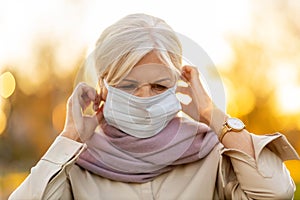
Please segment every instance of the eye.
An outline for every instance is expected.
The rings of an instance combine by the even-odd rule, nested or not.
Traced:
[[[118,89],[125,90],[133,90],[137,88],[137,85],[135,84],[127,84],[125,85],[126,84],[117,86]]]
[[[154,90],[159,91],[163,91],[169,89],[167,87],[159,84],[151,84],[151,89]]]

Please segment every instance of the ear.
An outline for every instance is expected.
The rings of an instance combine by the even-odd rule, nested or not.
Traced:
[[[106,87],[102,87],[101,90],[101,99],[104,101],[106,101],[106,99],[108,91]]]
[[[108,91],[104,84],[102,79],[99,79],[98,85],[99,87],[99,92],[101,96],[101,100],[106,101],[106,99]]]

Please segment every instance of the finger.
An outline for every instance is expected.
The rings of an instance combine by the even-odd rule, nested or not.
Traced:
[[[97,94],[95,89],[87,85],[83,85],[81,89],[82,90],[81,93],[84,98],[86,98],[83,100],[87,101],[91,101],[95,99],[96,98],[96,94]]]
[[[85,109],[91,102],[95,100],[96,96],[97,93],[95,89],[91,87],[84,83],[80,83],[76,89],[75,90],[75,96],[78,96],[80,104],[82,109],[85,110]]]
[[[96,98],[95,98],[93,106],[93,110],[96,111],[98,110],[101,102],[101,98],[100,94],[96,94]]]
[[[93,98],[94,94],[94,89],[91,87],[84,83],[79,83],[81,84],[78,84],[73,93],[70,99],[72,107],[71,105],[71,107],[72,117],[76,125],[80,125],[82,121],[83,117],[83,113],[82,112],[90,102],[91,101],[90,98]],[[76,127],[79,129],[82,127]]]
[[[85,116],[83,117],[84,125],[84,129],[83,129],[80,131],[78,131],[80,139],[82,139],[80,140],[84,142],[86,141],[94,134],[95,130],[99,123],[98,122],[96,115],[92,115],[94,116]]]
[[[191,66],[186,65],[182,67],[182,72],[185,72],[183,73],[188,74],[192,72],[194,68]]]
[[[82,111],[81,105],[78,98],[74,97],[75,98],[71,98],[72,103],[71,110],[72,119],[73,119],[75,127],[78,133],[80,134],[82,127],[83,116]]]
[[[85,125],[85,129],[84,133],[79,133],[81,140],[84,141],[88,140],[94,133],[96,128],[102,121],[104,117],[103,116],[103,112],[101,108],[101,106],[98,111],[92,116],[84,116]]]
[[[185,65],[182,69],[181,76],[183,79],[184,80],[187,82],[190,82],[191,76],[190,69],[186,66]]]
[[[95,89],[91,87],[87,86],[85,89],[88,97],[89,97],[90,100],[95,100],[97,93]]]
[[[187,75],[192,77],[192,76],[196,75],[197,76],[199,75],[199,71],[198,71],[197,67],[185,65],[185,66],[182,67],[182,71],[183,75],[184,75],[188,76]]]
[[[198,71],[197,67],[188,65],[185,65],[181,68],[184,70],[188,72],[194,71],[194,70]]]

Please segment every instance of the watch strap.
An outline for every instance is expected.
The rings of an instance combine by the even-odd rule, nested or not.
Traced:
[[[221,131],[221,134],[219,136],[219,141],[221,142],[224,137],[231,129],[232,128],[230,128],[225,124],[227,123],[223,124]]]

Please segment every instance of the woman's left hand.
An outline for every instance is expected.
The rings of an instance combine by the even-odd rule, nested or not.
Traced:
[[[205,90],[200,80],[199,73],[196,67],[184,65],[182,69],[181,75],[184,82],[185,81],[188,85],[188,87],[186,87],[178,86],[177,91],[183,94],[190,96],[192,100],[188,105],[182,104],[182,108],[183,112],[187,114],[194,119],[194,120],[203,122],[208,124],[210,120],[210,113],[214,106],[212,101],[211,99]]]

